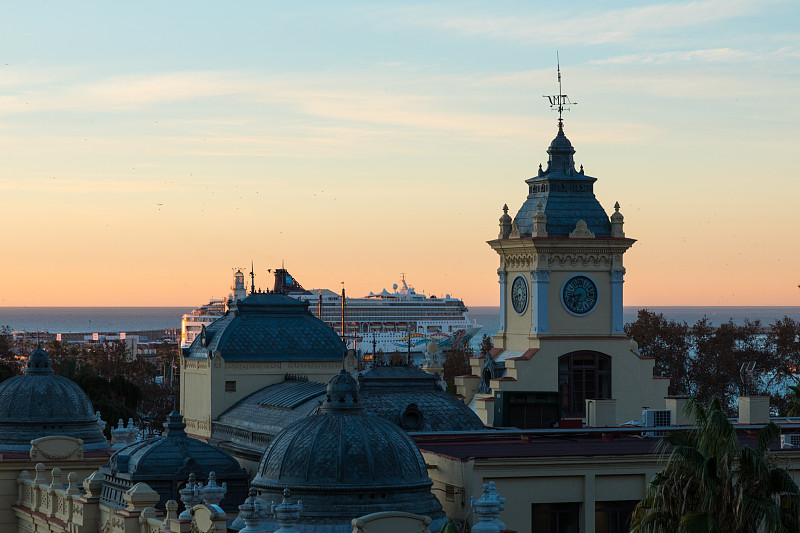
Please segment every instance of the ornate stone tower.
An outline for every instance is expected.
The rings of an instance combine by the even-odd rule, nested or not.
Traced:
[[[642,407],[657,407],[663,404],[669,381],[653,377],[654,361],[641,358],[623,330],[623,254],[636,242],[624,235],[622,214],[617,203],[610,219],[595,197],[593,189],[596,179],[575,168],[573,146],[564,134],[563,121],[559,118],[557,135],[549,146],[547,168],[526,180],[528,196],[512,221],[504,205],[498,238],[487,243],[499,254],[500,328],[494,339],[495,348],[486,360],[476,358],[472,360],[473,375],[459,378],[459,390],[487,424],[502,426],[546,427],[558,418],[585,417],[587,399],[616,400],[616,419],[622,421],[640,418]]]

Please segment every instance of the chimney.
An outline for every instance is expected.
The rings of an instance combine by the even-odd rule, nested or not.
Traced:
[[[770,410],[769,397],[765,396],[746,396],[744,397],[739,397],[739,423],[749,425],[765,425],[769,423],[770,419],[769,410]]]
[[[684,412],[688,403],[690,398],[686,396],[669,396],[665,398],[666,408],[671,411],[671,415],[672,425],[677,426],[689,426],[694,425],[695,420]]]
[[[616,399],[586,399],[586,403],[587,423],[588,427],[616,427]]]

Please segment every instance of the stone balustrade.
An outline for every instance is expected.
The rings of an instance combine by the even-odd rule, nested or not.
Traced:
[[[187,533],[194,531],[225,533],[227,516],[218,504],[225,492],[225,485],[218,486],[213,479],[202,495],[202,501],[191,501],[192,506],[186,514],[178,515],[178,502],[171,500],[166,503],[166,512],[158,512],[155,508],[160,496],[145,483],[138,483],[123,493],[124,508],[113,509],[100,504],[101,476],[96,472],[85,479],[83,485],[84,491],[79,490],[77,473],[68,473],[65,482],[63,472],[58,468],[54,468],[48,473],[44,464],[38,463],[35,467],[35,476],[27,471],[21,472],[17,479],[18,497],[14,510],[20,529],[34,533],[50,533],[55,530],[71,533],[91,533],[99,531],[111,533]]]

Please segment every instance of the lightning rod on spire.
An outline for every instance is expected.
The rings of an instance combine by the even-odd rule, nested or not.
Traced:
[[[560,129],[563,125],[563,120],[562,115],[563,111],[567,111],[570,110],[570,105],[577,105],[577,102],[572,102],[566,94],[563,94],[562,87],[562,82],[560,70],[560,58],[557,50],[557,79],[559,87],[559,93],[556,95],[544,95],[544,97],[548,99],[551,109],[558,111],[559,115],[558,121]]]

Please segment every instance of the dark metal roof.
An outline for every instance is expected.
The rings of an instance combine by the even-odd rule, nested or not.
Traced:
[[[271,293],[256,293],[234,303],[225,315],[208,326],[195,340],[189,348],[188,357],[206,358],[209,352],[214,353],[219,352],[225,361],[289,361],[293,360],[310,361],[341,361],[346,348],[334,330],[309,312],[307,303],[284,295]]]
[[[441,389],[438,378],[415,367],[402,366],[388,367],[373,367],[359,374],[360,401],[368,413],[388,420],[410,431],[476,431],[483,430],[484,426],[479,417],[459,399]],[[419,414],[413,416],[412,411]]]
[[[292,387],[276,389],[267,394],[258,404],[266,407],[274,407],[286,409],[293,409],[310,399],[315,398],[324,394],[326,388],[323,384],[310,381],[305,382],[298,382]]]
[[[24,375],[13,377],[0,383],[0,450],[29,451],[31,440],[46,436],[59,435],[82,439],[84,450],[109,448],[109,443],[105,438],[88,396],[76,383],[62,376],[54,375],[46,352],[39,348],[30,354]]]
[[[163,436],[148,439],[131,444],[117,451],[100,471],[104,478],[101,499],[105,504],[115,507],[123,506],[122,493],[139,481],[147,483],[161,496],[158,506],[161,510],[168,499],[179,500],[178,487],[187,481],[189,473],[194,473],[199,480],[205,480],[211,471],[215,472],[219,483],[228,482],[228,492],[222,503],[223,510],[234,512],[247,493],[247,474],[230,454],[214,446],[186,435],[182,416],[176,412],[172,412],[164,425],[166,431]]]
[[[263,456],[257,474],[251,484],[268,500],[288,487],[295,497],[301,498],[309,511],[302,514],[301,522],[349,526],[353,517],[389,509],[426,515],[441,522],[445,517],[438,500],[430,491],[432,484],[423,459],[414,442],[401,428],[379,417],[367,415],[360,406],[357,382],[343,370],[329,382],[324,403],[319,413],[300,419],[275,436]]]
[[[576,171],[573,157],[575,150],[564,134],[562,125],[559,123],[559,131],[547,151],[549,155],[547,168],[539,171],[538,175],[526,180],[529,188],[529,194],[514,218],[522,236],[530,236],[533,224],[533,217],[540,202],[546,216],[546,228],[549,236],[566,236],[574,230],[578,221],[583,220],[587,223],[588,229],[598,237],[611,237],[611,227],[609,218],[596,198],[593,191],[593,184],[597,179],[584,174],[582,168]]]
[[[517,439],[486,439],[482,440],[466,439],[455,439],[448,441],[425,441],[424,437],[417,438],[417,444],[422,451],[457,459],[486,458],[532,457],[601,456],[638,455],[654,454],[660,441],[658,438],[646,438],[626,437],[605,441],[600,438],[590,438],[583,436],[556,438],[551,437],[533,438],[529,441]]]

